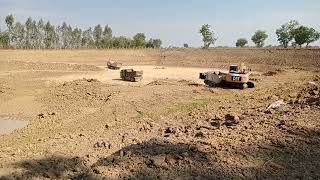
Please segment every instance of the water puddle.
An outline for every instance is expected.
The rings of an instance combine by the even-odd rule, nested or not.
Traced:
[[[25,127],[28,123],[28,121],[24,121],[20,119],[12,117],[0,117],[0,135],[7,134],[9,134],[13,132],[14,130],[19,129]]]

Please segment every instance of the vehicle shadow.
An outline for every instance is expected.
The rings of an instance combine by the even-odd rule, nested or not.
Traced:
[[[120,78],[115,78],[117,79],[111,79],[114,81],[124,81],[124,80]]]

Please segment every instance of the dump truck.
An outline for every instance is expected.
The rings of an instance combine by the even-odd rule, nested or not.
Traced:
[[[120,76],[122,80],[126,81],[137,82],[142,80],[143,78],[143,71],[136,71],[132,69],[124,69],[120,71]]]
[[[250,81],[250,72],[247,71],[246,66],[242,63],[239,68],[238,65],[230,65],[229,72],[227,73],[219,71],[211,71],[203,73],[200,73],[200,77],[199,78],[204,80],[204,83],[210,87],[225,87],[243,89],[250,88],[254,88],[256,84],[252,81]]]
[[[122,64],[117,62],[112,61],[108,61],[107,64],[108,69],[117,70],[119,70],[120,69]]]

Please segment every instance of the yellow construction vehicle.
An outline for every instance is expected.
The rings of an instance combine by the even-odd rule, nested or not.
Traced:
[[[230,72],[226,73],[219,71],[211,71],[203,73],[200,73],[200,79],[203,79],[205,84],[209,86],[210,87],[221,87],[238,88],[240,89],[253,88],[255,87],[255,83],[249,79],[250,73],[247,69],[245,65],[241,62],[240,66],[236,65],[230,65],[229,71]]]

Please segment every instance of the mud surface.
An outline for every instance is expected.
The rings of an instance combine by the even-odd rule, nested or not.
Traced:
[[[320,106],[319,101],[320,81],[319,70],[304,68],[310,66],[304,62],[300,65],[293,56],[292,51],[282,55],[277,51],[266,52],[260,51],[255,57],[253,52],[232,51],[223,55],[220,51],[210,60],[209,53],[204,53],[203,62],[198,54],[201,50],[189,51],[169,51],[161,52],[155,51],[145,52],[138,50],[129,52],[117,51],[99,52],[93,51],[65,52],[49,51],[44,54],[37,54],[32,51],[22,51],[21,57],[1,50],[2,55],[0,71],[0,117],[17,117],[29,122],[27,126],[5,135],[0,135],[0,179],[186,179],[320,179]],[[249,63],[248,67],[254,71],[251,77],[257,84],[256,88],[243,90],[216,88],[208,88],[198,78],[198,73],[206,70],[209,62],[216,69],[227,67],[228,62],[218,61],[229,58],[236,63],[244,60],[250,62],[256,59],[262,62],[266,54],[273,54],[279,61],[284,57],[290,58],[280,62],[291,62],[296,67],[274,64],[259,64]],[[103,57],[107,55],[113,59],[122,59],[125,67],[132,67],[145,72],[145,78],[139,83],[122,82],[117,76],[121,72],[104,69]],[[317,64],[317,52],[310,52],[306,50],[305,55],[312,64]],[[192,68],[190,57],[199,58]],[[156,60],[164,58],[158,53],[166,53],[166,60],[161,62]],[[295,51],[297,57],[302,57],[303,51]],[[235,54],[242,58],[236,61]],[[187,61],[180,61],[183,56]],[[273,104],[281,101],[279,105]]]
[[[13,132],[14,130],[19,129],[25,127],[28,123],[27,121],[23,121],[19,119],[10,117],[0,117],[0,135],[3,134],[9,134]]]

